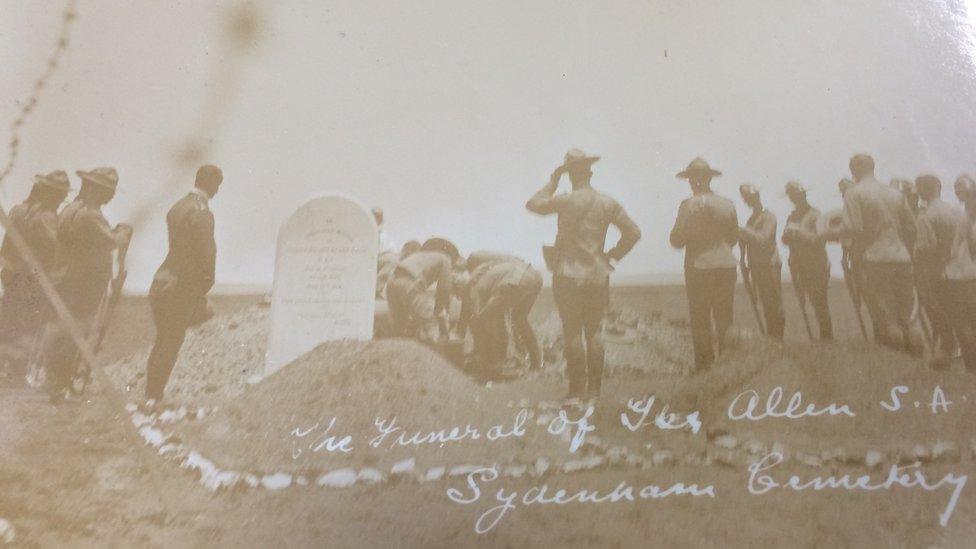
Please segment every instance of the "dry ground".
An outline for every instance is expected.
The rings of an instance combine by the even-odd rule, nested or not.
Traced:
[[[87,402],[53,408],[38,394],[11,386],[0,388],[0,516],[14,525],[15,543],[27,546],[288,546],[372,547],[377,546],[634,546],[691,547],[842,546],[967,547],[976,539],[976,498],[968,485],[947,528],[936,522],[949,497],[945,489],[932,493],[903,489],[877,493],[774,493],[758,496],[748,494],[746,463],[678,465],[635,470],[624,466],[571,474],[551,474],[541,479],[504,479],[485,485],[480,502],[458,506],[446,497],[447,488],[465,489],[464,477],[426,484],[397,482],[338,490],[295,486],[281,491],[239,490],[212,494],[200,487],[190,475],[148,451],[131,434],[126,413],[108,407],[95,389]],[[853,399],[862,410],[886,396],[891,383],[903,383],[922,395],[941,383],[953,403],[949,412],[929,421],[926,409],[906,409],[896,416],[864,411],[865,423],[845,426],[840,419],[771,422],[768,426],[732,431],[736,436],[826,450],[836,446],[878,445],[895,456],[903,445],[951,437],[960,457],[924,467],[933,480],[946,473],[975,473],[967,441],[973,437],[973,381],[963,373],[930,374],[903,357],[860,343],[843,287],[833,287],[836,331],[849,340],[826,346],[806,344],[789,288],[785,296],[790,324],[785,347],[751,344],[723,361],[724,374],[703,378],[679,379],[624,372],[608,380],[597,423],[599,432],[608,431],[628,398],[653,393],[702,410],[707,425],[718,430],[732,392],[745,386],[765,391],[776,384],[794,385],[819,399]],[[512,509],[492,532],[478,536],[473,529],[478,516],[492,506],[497,488],[522,492],[543,482],[557,488],[611,490],[623,480],[637,486],[680,482],[714,485],[718,497],[593,505],[529,506]],[[153,332],[144,303],[134,298],[125,303],[106,350],[106,358],[117,359],[144,348]],[[614,303],[679,320],[685,316],[683,289],[673,287],[616,289]],[[560,395],[565,388],[551,375],[486,388],[494,402],[537,401]],[[628,435],[633,446],[674,447],[704,445],[703,437],[644,431]],[[737,298],[737,324],[748,329],[755,325],[742,293]],[[218,301],[218,312],[228,312],[254,302],[254,297]],[[792,462],[776,474],[828,474]],[[551,301],[544,295],[532,316],[538,321],[551,315]],[[837,473],[865,474],[863,465],[831,467]],[[825,382],[817,372],[839,367],[847,368]]]

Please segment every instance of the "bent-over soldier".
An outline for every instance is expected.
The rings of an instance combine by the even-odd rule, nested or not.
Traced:
[[[150,303],[156,328],[156,339],[146,365],[146,398],[150,406],[161,404],[166,386],[177,359],[188,327],[201,322],[211,315],[205,298],[215,282],[216,248],[214,233],[214,217],[209,207],[209,201],[216,195],[223,180],[222,170],[212,165],[204,165],[197,170],[194,189],[172,206],[166,217],[169,248],[168,253],[156,273],[149,292]]]
[[[3,296],[0,302],[0,340],[5,361],[19,372],[33,339],[43,326],[48,308],[46,298],[37,279],[38,273],[25,262],[8,232],[4,237],[0,252],[0,279],[3,289]],[[57,210],[66,198],[70,185],[67,174],[62,169],[45,175],[37,175],[30,193],[25,201],[11,208],[9,215],[12,228],[18,232],[45,273],[51,276],[54,265],[57,243]]]
[[[857,154],[850,160],[850,169],[856,185],[845,194],[843,230],[851,238],[854,260],[863,270],[863,294],[871,314],[875,337],[883,345],[921,355],[923,345],[921,329],[913,318],[914,298],[914,281],[911,259],[916,233],[915,221],[902,193],[880,183],[876,178],[874,161],[868,154]]]
[[[735,207],[731,201],[714,193],[710,187],[712,177],[721,175],[720,171],[712,169],[704,159],[696,158],[676,177],[688,179],[693,195],[681,202],[675,223],[670,234],[670,242],[673,247],[685,250],[684,271],[696,370],[703,370],[711,366],[715,359],[714,342],[716,337],[719,353],[725,348],[729,331],[733,322],[733,299],[736,280],[736,261],[731,249],[739,240],[739,228]],[[713,321],[717,334],[713,335],[712,326]]]
[[[115,196],[119,176],[114,168],[98,168],[91,171],[76,171],[83,181],[78,195],[59,215],[57,237],[56,266],[54,280],[63,302],[83,333],[87,333],[92,326],[113,274],[113,252],[131,238],[132,228],[122,223],[112,229],[100,209]],[[78,350],[69,332],[55,322],[51,322],[46,329],[41,361],[49,376],[49,392],[52,402],[60,401],[75,372]]]
[[[801,300],[805,297],[809,298],[818,323],[820,340],[829,340],[833,339],[832,326],[827,295],[830,275],[830,266],[826,250],[826,241],[817,233],[817,221],[820,216],[820,211],[809,204],[806,189],[796,181],[786,183],[786,193],[795,208],[789,216],[782,237],[782,242],[790,248],[789,266],[793,280]]]
[[[785,319],[782,302],[781,281],[782,266],[777,244],[777,220],[774,213],[764,208],[758,188],[750,184],[740,185],[740,193],[745,203],[753,210],[745,226],[739,229],[740,247],[744,256],[744,261],[761,303],[767,335],[778,340],[783,340]]]
[[[429,239],[421,249],[398,263],[387,285],[387,298],[394,331],[398,336],[415,337],[427,343],[448,337],[449,328],[449,311],[455,283],[455,265],[460,265],[460,254],[454,244],[442,239]],[[433,286],[433,300],[429,292]]]
[[[557,236],[553,246],[544,248],[547,267],[553,272],[553,294],[562,324],[569,385],[568,398],[598,398],[601,390],[605,357],[602,339],[602,325],[609,306],[609,277],[616,263],[628,254],[641,237],[640,229],[616,200],[591,187],[592,165],[600,159],[575,148],[567,152],[561,165],[554,170],[549,181],[526,202],[526,209],[540,215],[557,215]],[[616,245],[605,251],[607,231],[610,225],[617,227],[621,235]],[[572,187],[571,192],[555,195],[563,173],[568,174]]]
[[[535,370],[541,368],[542,360],[541,348],[529,320],[529,314],[544,284],[540,273],[528,263],[517,258],[497,259],[493,261],[477,261],[464,296],[458,332],[463,337],[466,327],[470,326],[474,339],[476,353],[488,377],[497,377],[507,357],[509,339],[506,319],[510,319],[512,330],[517,346],[527,352],[529,359],[529,368]],[[485,256],[475,256],[481,260]]]

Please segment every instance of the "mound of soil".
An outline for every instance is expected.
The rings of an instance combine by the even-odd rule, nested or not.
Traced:
[[[701,409],[706,423],[716,431],[728,432],[740,440],[754,439],[768,444],[779,443],[790,449],[817,453],[841,449],[860,456],[869,449],[894,453],[906,453],[921,445],[931,448],[936,444],[949,445],[959,450],[968,448],[976,419],[976,407],[970,395],[976,394],[976,376],[965,372],[958,363],[951,371],[934,371],[918,359],[865,343],[838,343],[777,345],[768,343],[740,350],[717,362],[711,372],[678,381],[673,389],[675,402]],[[772,417],[756,421],[729,419],[729,408],[736,396],[747,391],[756,391],[755,415],[765,413],[772,392],[778,391],[782,396],[773,410],[780,415],[787,410],[791,399],[798,399],[795,414],[803,413],[810,404],[819,411],[832,404],[847,407],[853,415],[828,413],[796,419]],[[746,410],[751,392],[740,397],[732,413],[741,414]],[[892,389],[900,386],[898,410],[888,410],[881,402],[893,407]],[[950,404],[932,410],[932,401],[939,402],[937,386]]]
[[[218,399],[234,397],[243,393],[249,377],[263,373],[268,334],[269,308],[256,305],[230,315],[218,316],[188,331],[177,362],[166,389],[167,401],[200,405]],[[106,372],[110,378],[131,400],[138,401],[145,396],[145,366],[150,350],[146,349],[106,367]]]
[[[215,414],[181,428],[186,443],[226,469],[266,472],[318,471],[340,467],[374,467],[387,472],[394,463],[413,457],[418,468],[445,465],[505,463],[525,454],[528,446],[558,451],[559,440],[528,424],[526,436],[487,440],[488,430],[500,424],[507,433],[512,429],[518,410],[513,411],[428,348],[410,340],[390,339],[371,342],[331,342],[322,345],[241,394],[220,403]],[[463,435],[469,426],[481,433],[478,439],[402,446],[394,442],[401,434],[408,438],[457,427]],[[338,441],[349,434],[351,452],[329,451],[319,444],[332,435]],[[376,420],[393,421],[397,429],[373,446],[370,442],[380,433]]]

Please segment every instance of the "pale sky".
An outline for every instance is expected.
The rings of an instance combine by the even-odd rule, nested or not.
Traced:
[[[645,237],[619,267],[619,274],[681,272],[681,256],[666,240],[679,202],[689,191],[674,175],[698,154],[725,173],[712,186],[735,201],[743,222],[747,212],[736,194],[739,183],[754,182],[782,223],[789,210],[781,188],[791,178],[808,185],[810,202],[827,212],[841,205],[835,188],[855,151],[874,155],[880,179],[936,172],[951,193],[951,183],[961,171],[976,171],[976,101],[973,11],[959,1],[549,1],[287,1],[256,4],[264,28],[256,45],[243,54],[226,46],[226,16],[233,2],[81,0],[68,54],[25,129],[20,159],[1,196],[5,207],[25,197],[33,174],[61,168],[70,173],[108,164],[120,173],[120,194],[104,211],[111,222],[128,221],[146,207],[151,214],[139,224],[130,257],[130,289],[145,289],[166,250],[164,216],[169,204],[193,185],[190,174],[175,168],[174,158],[189,135],[213,142],[208,160],[224,168],[225,185],[211,206],[217,219],[218,283],[271,285],[277,228],[306,198],[335,189],[385,209],[388,231],[398,240],[439,235],[453,238],[464,252],[484,248],[510,251],[539,264],[541,244],[552,241],[556,220],[527,214],[523,203],[542,184],[570,146],[601,155],[592,184],[617,198],[642,228]],[[8,141],[9,124],[55,44],[61,2],[0,1],[0,144]],[[161,197],[159,187],[176,184]]]

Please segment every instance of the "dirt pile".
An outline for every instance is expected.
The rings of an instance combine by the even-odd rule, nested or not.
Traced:
[[[256,304],[231,315],[218,316],[199,326],[190,329],[167,387],[167,401],[200,405],[216,400],[240,395],[247,385],[247,379],[263,372],[268,333],[269,309]],[[150,348],[107,366],[106,372],[115,384],[122,389],[130,400],[137,401],[143,397],[145,389],[145,367]]]
[[[976,407],[970,395],[976,394],[976,376],[967,373],[957,363],[951,371],[934,371],[917,359],[861,342],[777,345],[766,343],[740,349],[718,361],[711,373],[678,380],[670,389],[672,401],[683,407],[696,407],[702,410],[705,422],[716,433],[727,433],[739,440],[756,439],[769,446],[778,443],[791,450],[812,452],[841,451],[862,456],[870,449],[904,456],[920,452],[917,447],[947,446],[960,450],[968,447],[976,420]],[[810,406],[818,412],[834,405],[838,413],[821,412],[798,418],[767,417],[759,421],[729,419],[729,414],[744,415],[753,396],[755,402],[753,415],[781,416],[791,410],[791,415],[804,415]],[[851,413],[839,412],[844,405]],[[894,389],[899,403],[891,397]]]
[[[409,340],[390,339],[371,342],[331,342],[322,345],[236,397],[219,402],[216,414],[182,427],[183,441],[224,468],[253,471],[313,471],[348,467],[373,467],[387,471],[397,462],[413,458],[419,469],[424,466],[503,463],[525,454],[529,447],[558,450],[560,441],[526,422],[526,436],[488,440],[489,431],[498,424],[505,433],[512,430],[517,412],[510,409],[428,348]],[[334,444],[351,435],[348,454],[337,447],[331,452],[321,444],[334,435]],[[377,419],[397,428],[377,442]],[[426,441],[432,432],[448,438],[461,437],[460,441]],[[424,441],[403,446],[397,441],[401,438]],[[472,437],[472,430],[478,430],[478,438]]]

